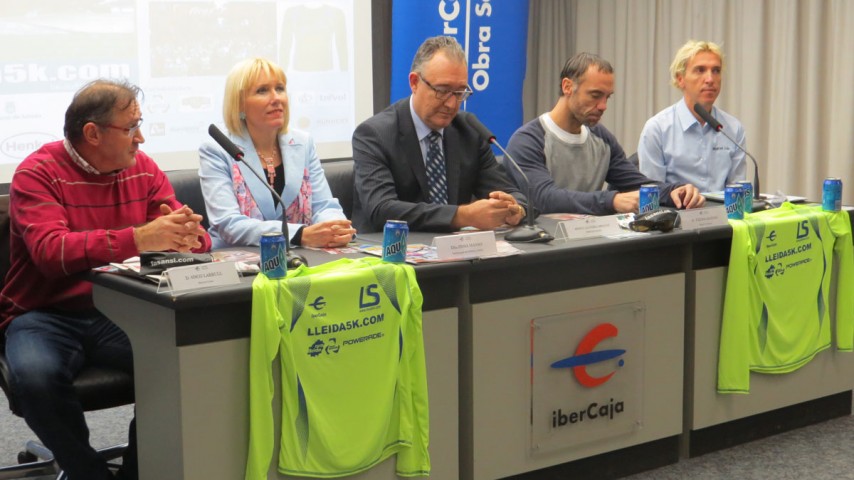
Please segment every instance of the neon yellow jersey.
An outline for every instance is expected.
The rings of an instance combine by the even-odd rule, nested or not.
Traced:
[[[383,263],[379,258],[343,259],[314,267],[302,266],[278,281],[259,274],[253,283],[252,326],[250,345],[250,437],[246,480],[266,479],[274,444],[272,363],[279,354],[282,376],[282,416],[278,471],[282,474],[325,478],[351,475],[368,469],[397,453],[396,473],[402,476],[429,475],[429,419],[426,374],[422,333],[422,296],[411,265]]]
[[[725,297],[719,351],[717,392],[722,393],[749,393],[750,372],[771,373],[787,373],[798,369],[831,344],[829,295],[835,255],[838,261],[836,315],[837,349],[850,352],[854,347],[854,272],[851,226],[847,212],[825,212],[814,206],[798,206],[785,203],[780,208],[749,215],[743,220],[730,220],[733,235]]]

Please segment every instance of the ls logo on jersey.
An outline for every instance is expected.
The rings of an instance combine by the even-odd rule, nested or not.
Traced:
[[[806,238],[810,235],[810,231],[808,223],[808,220],[803,220],[798,226],[798,230],[796,238],[799,240]]]
[[[360,296],[359,305],[361,309],[366,308],[378,305],[380,302],[380,295],[376,291],[379,285],[375,284],[371,284],[367,286],[361,287],[360,292]]]
[[[617,372],[615,370],[605,375],[598,377],[591,376],[587,371],[587,366],[622,356],[627,351],[623,349],[616,349],[593,351],[596,346],[605,339],[616,337],[619,331],[613,324],[603,323],[593,328],[579,343],[573,356],[558,361],[551,364],[551,368],[571,368],[575,377],[581,385],[590,388],[600,386],[609,380]],[[618,363],[619,368],[624,365],[624,360],[620,359]]]

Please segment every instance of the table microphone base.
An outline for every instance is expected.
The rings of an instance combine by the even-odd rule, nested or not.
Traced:
[[[540,227],[529,225],[517,226],[512,232],[505,234],[504,239],[509,242],[532,243],[541,243],[548,242],[554,239],[554,237]]]
[[[763,211],[768,209],[773,208],[769,203],[764,200],[754,198],[753,201],[752,213]]]
[[[286,254],[286,265],[288,270],[295,269],[302,265],[308,266],[308,262],[303,256],[293,252],[289,250]]]

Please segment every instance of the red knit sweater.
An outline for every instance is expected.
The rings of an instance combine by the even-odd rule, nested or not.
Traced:
[[[30,310],[48,308],[73,311],[92,308],[92,285],[84,279],[85,273],[94,267],[120,261],[139,254],[134,242],[133,228],[160,216],[159,204],[165,203],[174,209],[181,207],[167,178],[150,157],[140,151],[136,155],[136,164],[116,175],[97,175],[86,173],[70,158],[61,141],[46,144],[25,159],[16,170],[10,189],[11,238],[10,243],[11,266],[0,296],[0,331],[16,316]],[[210,250],[211,240],[206,234],[200,251]]]

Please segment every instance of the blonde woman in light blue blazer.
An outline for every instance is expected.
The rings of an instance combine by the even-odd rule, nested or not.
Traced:
[[[199,174],[214,248],[239,245],[258,245],[263,233],[281,231],[283,214],[287,215],[291,244],[315,247],[332,247],[346,245],[356,232],[346,218],[338,200],[332,196],[312,139],[307,133],[288,129],[289,111],[285,75],[280,67],[266,59],[252,58],[237,64],[227,76],[223,110],[229,138],[244,152],[244,162],[237,162],[212,140],[205,141],[199,149],[200,163]],[[257,177],[249,169],[250,165],[281,195],[284,205],[280,205]]]

